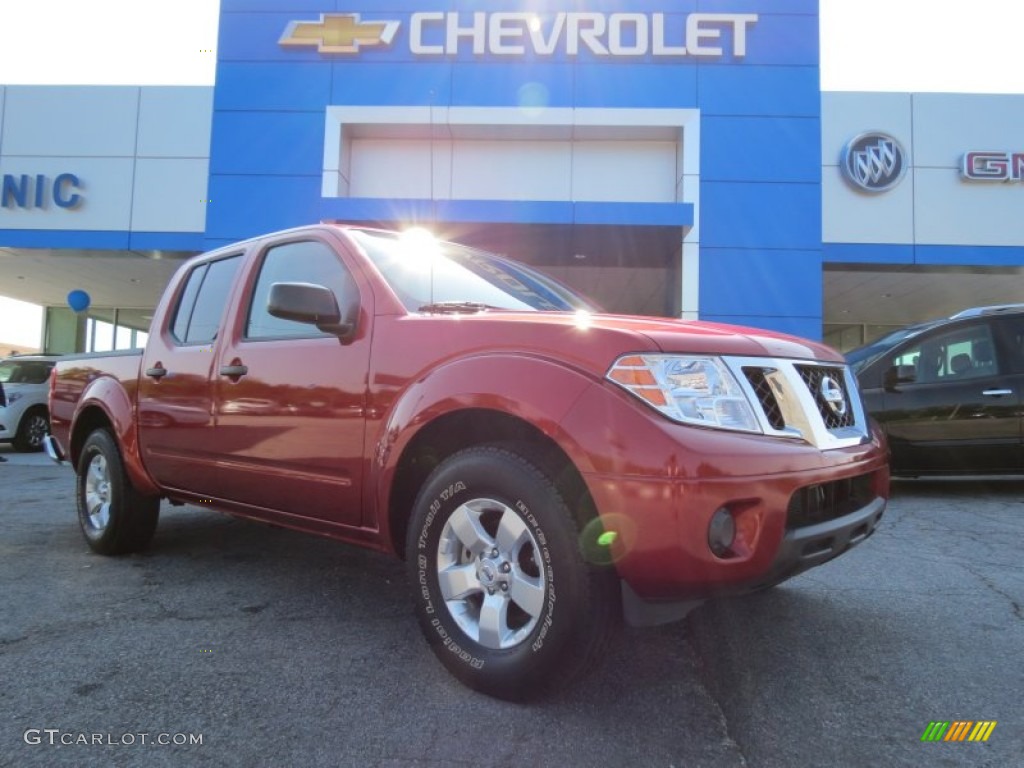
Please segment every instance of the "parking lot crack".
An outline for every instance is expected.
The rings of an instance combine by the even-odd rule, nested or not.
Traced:
[[[1024,606],[1013,596],[999,587],[988,577],[983,574],[978,572],[967,564],[964,564],[964,568],[981,583],[991,591],[1003,598],[1009,602],[1014,616],[1019,620],[1024,620]]]
[[[706,681],[708,673],[702,656],[694,639],[692,627],[688,627],[684,635],[688,646],[694,657],[697,673],[695,680],[698,688],[709,702],[713,713],[723,734],[721,744],[735,754],[740,768],[746,768],[749,764],[745,753],[737,738],[733,735],[727,715],[719,699]]]

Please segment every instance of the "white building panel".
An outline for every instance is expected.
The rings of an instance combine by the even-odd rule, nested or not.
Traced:
[[[6,88],[4,86],[0,86],[0,126],[4,125],[3,124]],[[3,143],[2,130],[0,130],[0,155],[2,155],[3,149]]]
[[[694,205],[694,222],[692,226],[685,234],[685,242],[697,244],[700,240],[700,179],[699,175],[686,172],[677,186],[677,195],[676,200],[690,202]]]
[[[454,142],[419,139],[351,139],[342,150],[340,175],[330,180],[331,187],[348,182],[351,197],[434,199],[657,202],[677,201],[676,167],[677,146],[672,142],[459,140]]]
[[[844,146],[849,140],[862,133],[876,131],[885,132],[897,139],[909,153],[913,139],[912,96],[906,93],[868,93],[824,92],[822,96],[821,128],[822,132],[822,166],[838,166]]]
[[[917,244],[931,245],[1021,246],[1024,241],[1024,183],[972,183],[961,180],[957,171],[951,168],[934,169],[920,168],[917,173],[915,216]]]
[[[465,141],[455,143],[453,149],[452,198],[459,199],[566,201],[571,199],[573,164],[570,142],[550,141]]]
[[[431,150],[430,141],[371,139],[356,139],[349,142],[344,154],[342,176],[349,178],[349,189],[351,197],[414,199],[431,199],[431,178],[443,170],[447,179],[448,163],[434,163],[432,173]]]
[[[138,87],[78,86],[7,86],[2,146],[4,156],[99,157],[131,157],[135,156],[139,93]]]
[[[871,194],[853,187],[842,175],[840,168],[843,151],[848,142],[860,134],[877,131],[887,133],[900,142],[908,156],[907,162],[913,162],[912,95],[903,93],[864,93],[822,92],[822,165],[823,241],[828,242],[909,244],[913,241],[913,197],[914,177],[911,168],[896,187],[886,192]]]
[[[578,143],[572,152],[572,200],[582,201],[671,203],[676,201],[677,155],[677,142],[666,142],[587,141]]]
[[[341,107],[328,107],[325,131],[323,192],[325,196],[428,199],[661,202],[691,202],[697,206],[700,189],[682,179],[699,173],[699,113],[695,110],[550,109],[530,115],[516,109],[455,107],[449,108]],[[697,196],[678,197],[684,186]]]
[[[913,98],[915,163],[918,167],[937,168],[959,168],[963,154],[971,150],[1016,152],[1024,151],[1024,99],[1015,95],[950,94],[915,94]]]
[[[856,190],[841,174],[837,165],[823,167],[822,178],[823,207],[822,211],[823,241],[834,243],[869,243],[912,244],[914,235],[914,196],[915,178],[913,170],[909,171],[896,187],[886,192],[873,194]]]
[[[131,230],[139,232],[200,232],[205,230],[208,171],[209,161],[205,159],[163,159],[141,158],[137,160],[131,222]]]
[[[963,154],[972,150],[1007,152],[1024,151],[1021,129],[1024,124],[1024,99],[1011,95],[947,94],[822,93],[823,170],[823,238],[824,242],[976,246],[1020,246],[1024,241],[1024,183],[1016,182],[973,182],[962,179],[960,170]],[[856,134],[876,130],[888,132],[901,142],[912,166],[901,183],[890,191],[869,195],[853,188],[840,175],[838,161],[843,145]]]
[[[213,105],[213,89],[205,87],[176,87],[155,86],[141,88],[138,128],[138,157],[160,157],[209,158]]]
[[[80,181],[79,193],[82,197],[80,204],[73,208],[59,208],[48,196],[43,208],[0,207],[0,229],[73,230],[94,230],[127,231],[130,223],[131,195],[134,160],[130,158],[46,157],[16,157],[4,156],[2,164],[3,175],[30,175],[34,184],[36,175],[44,175],[51,185],[56,177],[64,173],[73,173]]]

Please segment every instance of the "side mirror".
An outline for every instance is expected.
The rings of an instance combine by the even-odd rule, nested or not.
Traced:
[[[355,336],[359,307],[358,299],[346,303],[344,315],[332,291],[325,286],[308,283],[273,283],[270,288],[267,310],[272,316],[288,320],[315,325],[319,330],[336,335],[343,342],[349,341]]]
[[[916,373],[914,367],[909,365],[897,366],[894,365],[889,367],[885,372],[883,382],[885,390],[890,391],[894,391],[899,384],[915,383],[916,379]]]

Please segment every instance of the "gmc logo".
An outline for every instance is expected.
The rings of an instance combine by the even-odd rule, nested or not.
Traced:
[[[964,154],[961,169],[961,174],[964,179],[975,181],[1009,181],[1018,182],[1024,180],[1024,152],[1013,153],[981,151],[972,151]]]

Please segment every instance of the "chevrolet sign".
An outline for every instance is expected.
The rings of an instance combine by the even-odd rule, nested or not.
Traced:
[[[600,57],[718,57],[728,54],[741,59],[746,55],[748,30],[758,21],[758,14],[710,13],[692,13],[685,16],[635,13],[562,12],[541,15],[528,12],[415,12],[409,18],[408,51],[417,56],[455,56],[468,49],[474,55],[509,56],[548,56],[560,53],[573,57],[585,51]],[[359,13],[325,13],[316,21],[291,21],[279,42],[283,48],[310,47],[324,54],[355,54],[363,48],[390,47],[401,24],[398,20],[362,20]]]

